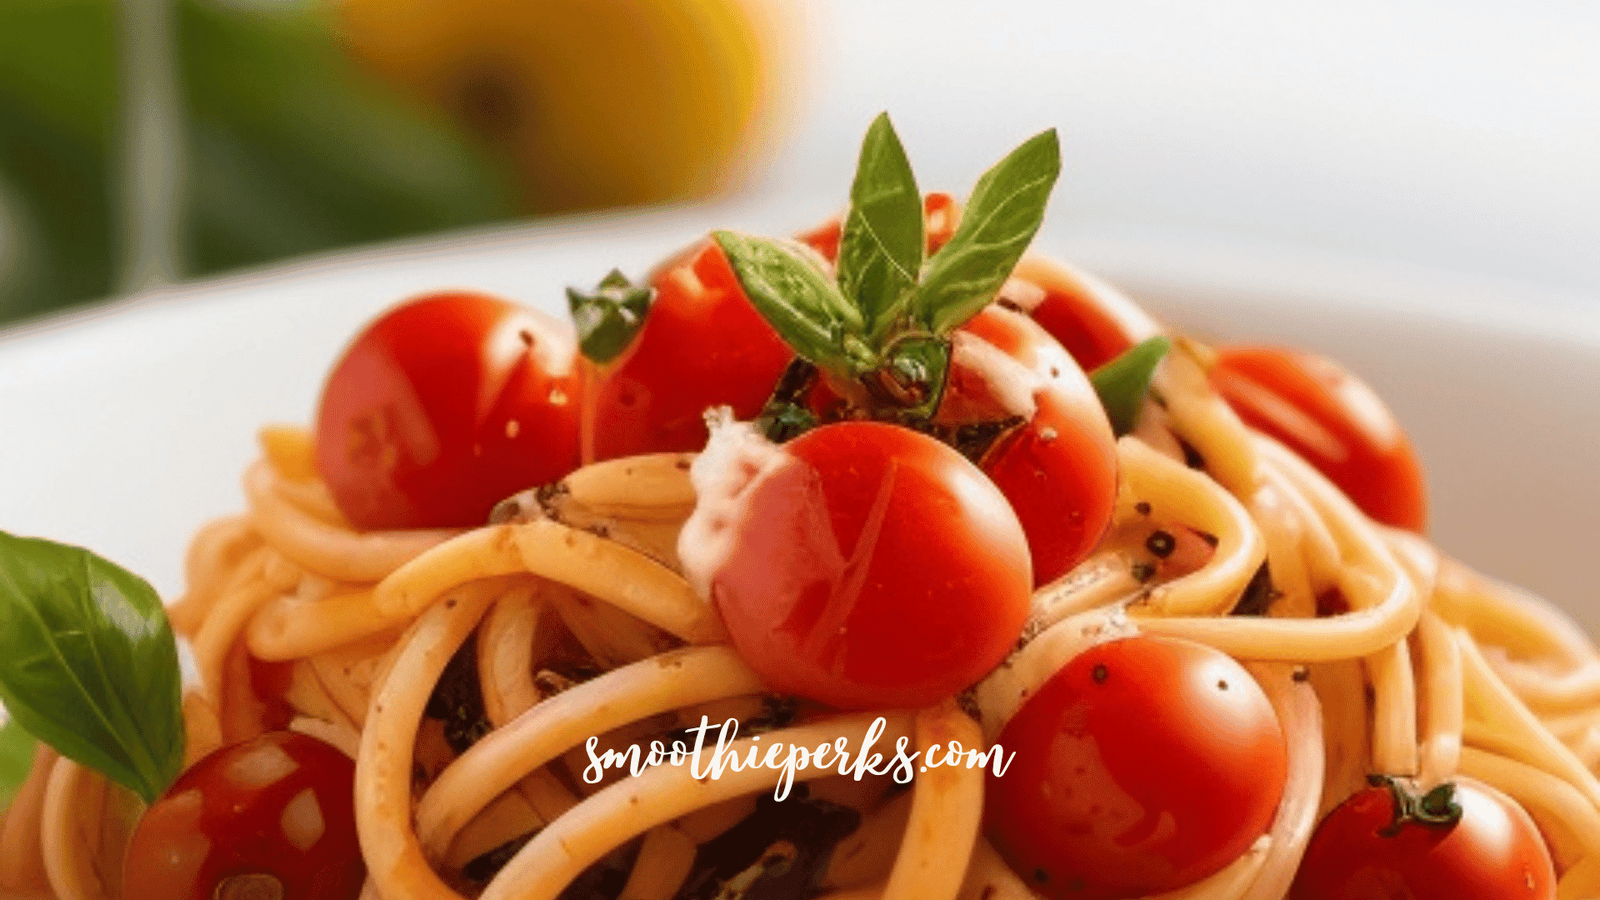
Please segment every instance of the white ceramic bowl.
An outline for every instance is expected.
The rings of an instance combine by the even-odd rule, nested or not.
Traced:
[[[564,285],[591,283],[615,265],[640,274],[662,255],[720,224],[782,232],[825,212],[721,207],[680,210],[635,218],[581,220],[339,256],[138,298],[103,312],[0,335],[0,529],[82,543],[146,575],[169,597],[179,589],[187,535],[203,520],[241,508],[238,474],[255,453],[254,432],[262,421],[308,421],[326,368],[361,322],[402,296],[438,286],[487,288],[559,313]],[[1189,242],[1078,240],[1065,247],[1075,260],[1121,284],[1159,316],[1209,336],[1286,341],[1333,355],[1370,380],[1410,431],[1428,467],[1435,537],[1443,547],[1479,568],[1547,594],[1600,634],[1600,604],[1586,574],[1600,538],[1600,479],[1591,457],[1600,437],[1600,304],[1538,290],[1380,265]],[[1047,253],[1064,245],[1047,236],[1042,243]]]

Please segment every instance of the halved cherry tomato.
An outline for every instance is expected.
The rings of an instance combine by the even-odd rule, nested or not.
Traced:
[[[1016,641],[1030,604],[1031,584],[1027,542],[1015,515],[995,486],[958,452],[932,438],[897,426],[873,422],[846,422],[816,428],[779,447],[763,444],[768,462],[750,470],[746,460],[731,459],[728,497],[701,497],[701,510],[725,509],[713,521],[686,526],[684,540],[725,548],[698,580],[706,585],[741,656],[776,689],[842,708],[921,707],[969,686],[1000,661]]]
[[[569,325],[487,294],[464,292],[428,294],[390,310],[363,330],[333,368],[323,389],[316,425],[318,468],[344,515],[360,529],[464,526],[483,525],[496,502],[528,487],[558,480],[578,465],[579,383],[574,370],[576,347]]]
[[[993,304],[961,327],[964,333],[979,338],[1022,366],[1018,372],[1001,365],[987,366],[979,355],[958,350],[940,416],[981,419],[1020,414],[1027,420],[999,438],[978,462],[1011,503],[1027,533],[1036,586],[1051,582],[1068,571],[1090,553],[1110,522],[1116,494],[1116,458],[1113,432],[1094,389],[1073,358],[1041,328],[1025,316]],[[1014,396],[1020,389],[1029,400]]]
[[[1396,822],[1396,797],[1387,785],[1360,790],[1331,811],[1314,832],[1289,895],[1292,900],[1366,900],[1380,897],[1401,900],[1554,900],[1557,881],[1549,852],[1533,821],[1517,803],[1487,785],[1467,779],[1457,779],[1453,796],[1462,813],[1455,824],[1430,824],[1413,820]]]
[[[586,379],[582,445],[585,463],[652,452],[690,452],[704,448],[708,436],[704,416],[708,408],[727,404],[740,419],[754,418],[766,403],[779,376],[795,355],[748,301],[722,250],[709,240],[669,264],[650,279],[657,293],[642,327],[622,356],[601,367],[584,360]]]
[[[1333,361],[1313,354],[1278,347],[1233,346],[1219,348],[1217,362],[1211,373],[1212,383],[1245,423],[1286,444],[1341,488],[1367,515],[1380,522],[1421,533],[1426,531],[1427,503],[1422,468],[1411,443],[1386,406],[1369,387]]]
[[[1085,371],[1092,371],[1110,361],[1136,344],[1160,332],[1158,326],[1146,313],[1114,288],[1086,273],[1061,263],[1036,256],[1024,256],[1000,292],[996,302],[1026,313],[1063,346]]]
[[[278,731],[215,752],[192,766],[140,820],[127,850],[121,897],[172,900],[242,900],[271,897],[286,900],[356,900],[366,877],[353,816],[354,762],[332,746],[297,732]]]
[[[1091,646],[1053,675],[1004,727],[998,742],[1015,761],[1001,778],[990,774],[986,794],[986,824],[993,843],[1024,880],[1045,897],[1078,900],[1117,900],[1165,892],[1197,881],[1225,867],[1269,828],[1286,781],[1287,753],[1281,725],[1259,685],[1237,662],[1211,647],[1168,637],[1139,636]]]

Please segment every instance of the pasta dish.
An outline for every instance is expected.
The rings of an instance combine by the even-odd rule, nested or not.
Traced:
[[[91,576],[77,606],[57,598],[72,576],[57,545],[0,535],[0,605],[57,637],[106,628],[105,677],[85,675],[72,650],[0,665],[0,698],[39,744],[0,826],[0,897],[88,900],[190,897],[224,900],[812,900],[1600,898],[1600,654],[1587,636],[1545,601],[1475,571],[1429,544],[1423,475],[1407,439],[1380,400],[1338,365],[1297,350],[1204,343],[1157,323],[1111,285],[1029,249],[1060,165],[1053,131],[1032,138],[983,176],[966,202],[919,191],[887,117],[869,129],[846,213],[789,241],[718,231],[636,282],[617,272],[569,297],[573,326],[498,298],[458,290],[415,297],[368,325],[331,369],[314,424],[263,427],[260,458],[244,473],[245,511],[205,525],[188,548],[186,593],[131,625],[106,592],[136,596],[133,577]],[[43,697],[61,681],[63,696],[110,696],[66,726]],[[191,665],[180,690],[167,647],[166,621]]]

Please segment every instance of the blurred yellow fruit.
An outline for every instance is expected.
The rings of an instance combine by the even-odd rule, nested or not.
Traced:
[[[767,121],[787,48],[785,0],[338,0],[343,30],[352,51],[386,79],[456,115],[512,158],[529,210],[562,211],[677,200],[707,194],[736,177]]]

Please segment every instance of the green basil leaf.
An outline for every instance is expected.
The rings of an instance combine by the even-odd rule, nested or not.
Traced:
[[[799,251],[781,241],[718,230],[713,237],[729,259],[749,300],[800,357],[823,367],[853,375],[875,368],[876,356],[865,342],[863,314],[843,296],[817,265],[803,257]]]
[[[148,583],[86,550],[37,539],[21,538],[0,531],[0,698],[17,724],[67,757],[96,770],[153,803],[181,770],[184,741],[180,676],[175,640],[160,599]]]
[[[886,113],[875,118],[864,137],[851,194],[851,205],[843,224],[838,257],[838,284],[843,294],[861,310],[870,334],[879,335],[892,320],[899,305],[915,285],[923,260],[925,241],[921,196],[906,153]]]
[[[619,270],[613,269],[592,292],[582,292],[572,288],[566,289],[569,307],[577,333],[580,350],[588,358],[598,363],[608,363],[624,351],[644,324],[654,293],[648,286],[635,285]]]
[[[17,723],[0,706],[0,811],[9,807],[19,789],[29,776],[37,741]]]
[[[1053,128],[1024,142],[980,178],[967,204],[962,220],[948,243],[933,256],[911,303],[914,318],[936,334],[948,334],[983,309],[1009,276],[1042,223],[1045,209],[1061,168],[1059,141]]]
[[[1157,365],[1170,349],[1170,340],[1161,336],[1154,336],[1129,349],[1092,372],[1090,378],[1117,436],[1124,435],[1133,429],[1139,410],[1147,395],[1152,376]]]

